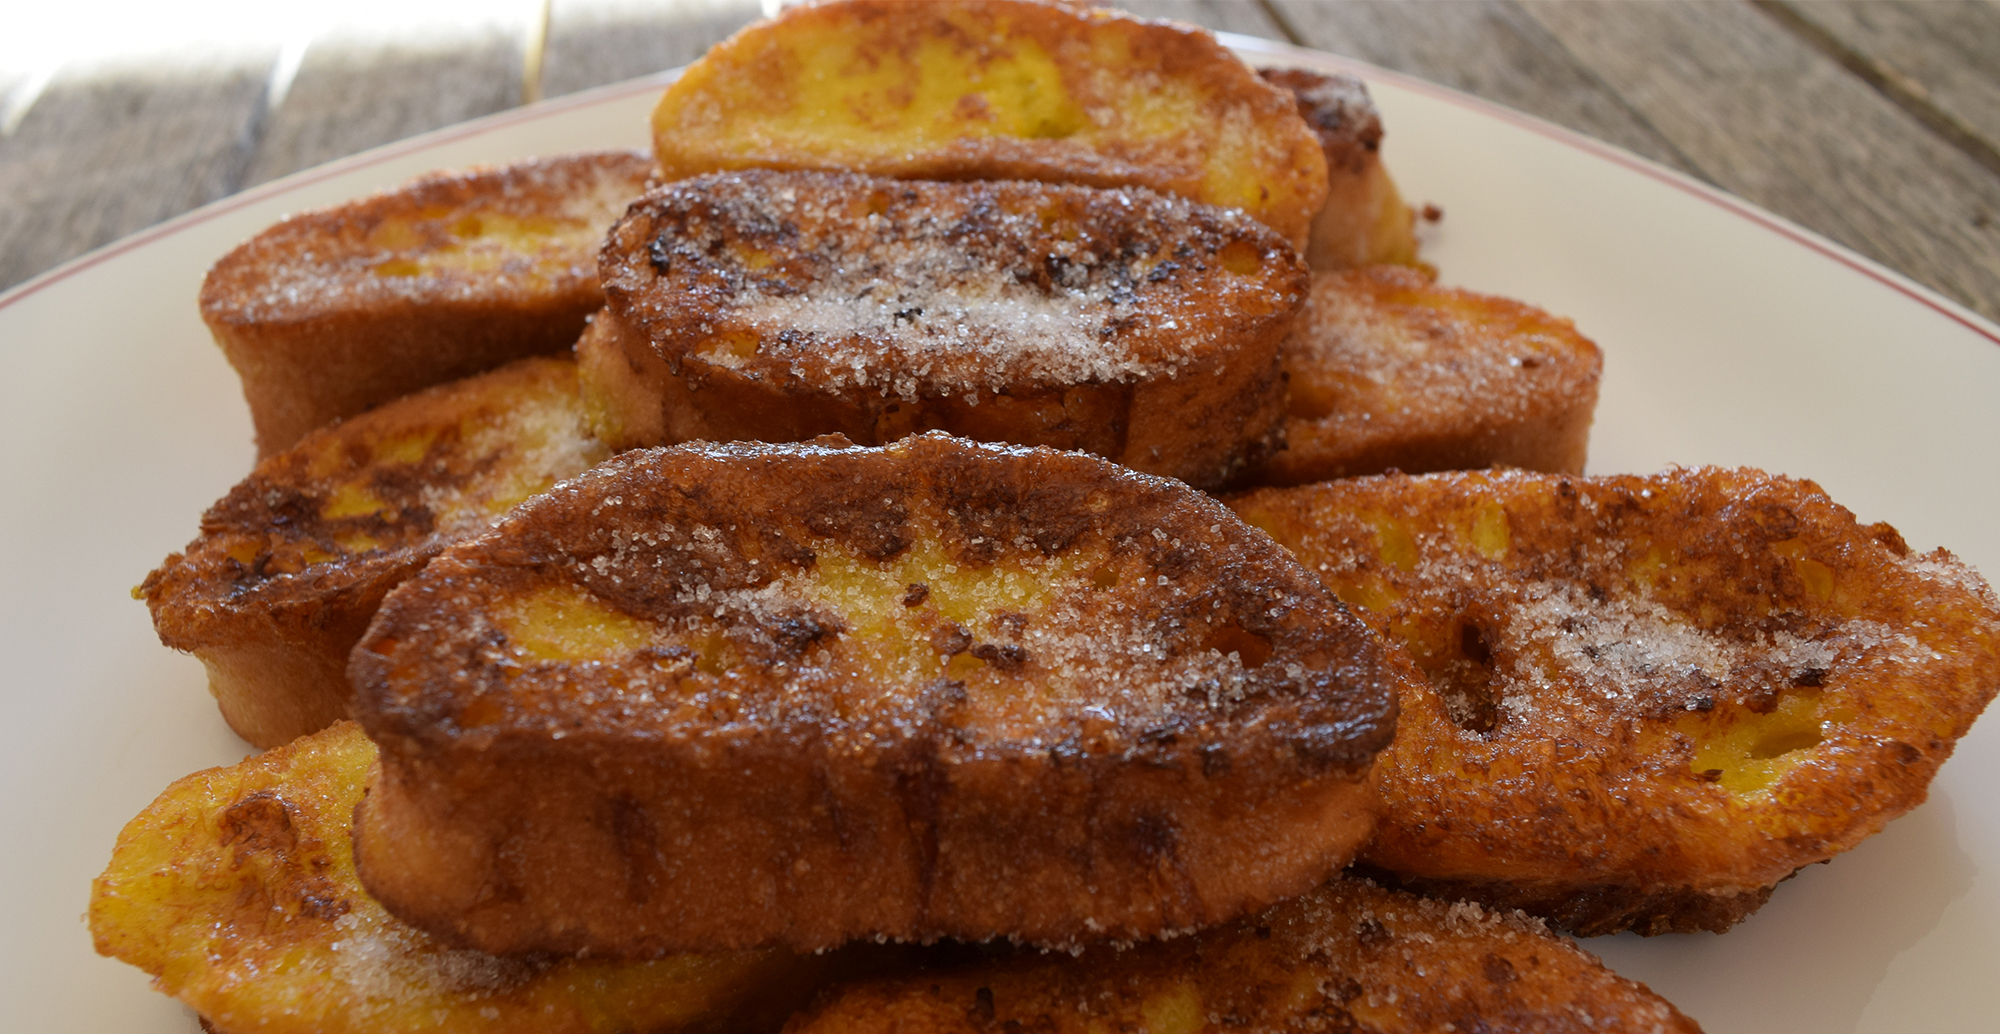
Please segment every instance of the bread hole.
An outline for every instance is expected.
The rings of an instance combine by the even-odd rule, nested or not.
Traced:
[[[1824,741],[1824,736],[1817,728],[1805,729],[1784,729],[1754,740],[1746,754],[1750,759],[1767,760],[1781,757],[1792,752],[1811,748]]]
[[[1476,623],[1465,621],[1460,624],[1454,651],[1449,651],[1429,674],[1453,723],[1470,732],[1489,734],[1501,725],[1501,712],[1493,690],[1493,654],[1485,633]]]
[[[1803,759],[1805,753],[1826,741],[1826,727],[1850,720],[1854,712],[1843,706],[1828,703],[1820,689],[1802,688],[1783,693],[1771,710],[1762,714],[1740,703],[1722,703],[1707,711],[1689,711],[1676,722],[1676,731],[1692,740],[1695,748],[1688,767],[1696,778],[1715,783],[1738,795],[1768,790]]]
[[[1255,275],[1261,270],[1263,262],[1261,250],[1254,244],[1245,240],[1236,240],[1224,246],[1217,254],[1217,259],[1224,269],[1234,274],[1245,276]]]
[[[1207,636],[1202,645],[1206,649],[1212,649],[1223,655],[1236,654],[1245,669],[1261,667],[1267,662],[1272,651],[1272,645],[1267,637],[1247,630],[1233,622],[1210,628]]]
[[[1108,566],[1101,566],[1094,569],[1090,575],[1090,583],[1092,588],[1099,591],[1106,591],[1116,588],[1120,581],[1118,573]]]

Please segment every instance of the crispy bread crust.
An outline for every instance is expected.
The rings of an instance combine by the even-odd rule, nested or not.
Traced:
[[[1537,911],[1580,933],[1726,930],[1796,869],[1847,850],[1923,799],[1931,777],[2000,686],[2000,603],[1979,577],[1943,551],[1915,557],[1887,525],[1862,526],[1811,483],[1742,470],[1686,469],[1649,477],[1578,478],[1505,472],[1369,478],[1238,497],[1233,507],[1292,549],[1327,584],[1413,652],[1430,681],[1406,699],[1397,741],[1375,769],[1386,817],[1362,860],[1421,889]]]
[[[658,387],[604,390],[612,405],[649,392],[660,400],[659,416],[630,412],[618,422],[627,429],[665,429],[669,440],[800,440],[835,431],[869,445],[933,427],[976,439],[1091,451],[1139,469],[1210,487],[1271,451],[1285,402],[1277,357],[1308,284],[1304,268],[1278,235],[1240,214],[1132,188],[1113,191],[1036,183],[935,183],[838,174],[753,171],[683,180],[646,196],[613,228],[599,267],[629,361],[606,372],[657,381]]]
[[[647,183],[653,167],[645,154],[621,151],[572,154],[456,173],[434,174],[373,197],[287,218],[231,251],[209,271],[199,299],[203,318],[241,379],[256,430],[259,457],[269,457],[318,427],[428,386],[480,372],[521,357],[560,351],[574,343],[587,315],[603,303],[593,259],[603,231]]]
[[[356,822],[363,880],[398,915],[445,938],[495,951],[556,950],[635,956],[693,945],[827,947],[854,938],[1015,938],[1042,943],[1138,937],[1220,921],[1309,888],[1343,863],[1372,822],[1364,772],[1393,727],[1396,688],[1415,675],[1279,549],[1184,484],[1132,473],[1086,455],[984,446],[929,434],[883,449],[734,445],[627,453],[520,510],[493,535],[450,551],[391,596],[351,663],[362,723],[383,747],[382,769]]]
[[[1415,214],[1402,199],[1379,156],[1383,127],[1364,83],[1352,76],[1323,74],[1302,69],[1262,69],[1259,74],[1267,81],[1294,94],[1300,114],[1319,140],[1328,166],[1329,186],[1326,202],[1315,217],[1304,256],[1314,271],[1333,271],[1388,263],[1418,265],[1418,243],[1415,236]]]
[[[598,1034],[603,1031],[737,1031],[774,1029],[820,982],[851,966],[830,956],[801,957],[773,951],[681,956],[641,962],[543,958],[503,959],[450,948],[395,920],[364,892],[356,878],[349,840],[351,818],[377,750],[352,722],[340,724],[234,766],[203,771],[178,780],[121,832],[108,867],[93,885],[89,921],[97,950],[153,973],[157,987],[203,1015],[204,1029],[269,1034],[366,1034],[423,1029],[511,1034]]]
[[[1520,302],[1437,285],[1422,271],[1392,265],[1345,272],[1318,275],[1283,355],[1290,402],[1283,449],[1239,479],[1246,484],[1285,485],[1398,470],[1408,473],[1509,466],[1555,473],[1582,472],[1602,367],[1602,353],[1568,321]]]
[[[1114,1030],[1189,1030],[1224,1029],[1401,1034],[1475,1030],[1492,1034],[1578,1034],[1608,1030],[1644,1034],[1698,1034],[1699,1027],[1641,984],[1621,978],[1584,952],[1519,913],[1497,914],[1467,903],[1446,904],[1342,878],[1259,916],[1185,938],[1118,951],[1097,948],[1076,957],[1024,954],[1001,960],[831,988],[785,1028],[785,1034],[877,1034],[888,1031],[1073,1034]]]
[[[203,516],[201,536],[152,572],[141,587],[163,644],[200,656],[223,715],[237,734],[262,747],[279,745],[351,714],[346,659],[384,595],[448,544],[481,531],[518,500],[585,469],[608,454],[585,430],[574,362],[535,357],[474,378],[430,389],[309,435],[290,449],[266,460]]]
[[[745,168],[845,170],[910,179],[1021,179],[1106,187],[1141,186],[1206,203],[1244,209],[1301,249],[1326,194],[1325,157],[1287,92],[1264,83],[1207,31],[1193,26],[1137,19],[1118,12],[1015,0],[967,0],[926,4],[858,0],[794,7],[717,45],[670,86],[653,116],[656,155],[666,179]]]

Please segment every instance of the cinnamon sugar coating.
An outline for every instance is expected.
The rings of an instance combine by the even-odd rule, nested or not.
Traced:
[[[1745,470],[1692,468],[1657,475],[1586,478],[1504,472],[1375,477],[1245,495],[1231,505],[1293,550],[1323,581],[1416,658],[1429,680],[1406,699],[1397,739],[1375,768],[1386,817],[1361,860],[1429,893],[1468,897],[1544,915],[1577,932],[1723,930],[1762,904],[1773,886],[1799,868],[1846,851],[1924,799],[1931,777],[2000,687],[2000,602],[1980,577],[1943,550],[1916,556],[1887,524],[1862,525],[1810,482]]]
[[[629,452],[524,507],[493,534],[449,551],[390,597],[350,664],[362,723],[383,748],[381,772],[356,823],[362,878],[393,912],[423,929],[487,951],[578,950],[629,956],[706,946],[829,947],[857,937],[1015,939],[1051,944],[1137,938],[1222,921],[1311,887],[1345,862],[1373,823],[1366,767],[1393,730],[1396,691],[1415,674],[1276,546],[1182,483],[1135,474],[1086,455],[976,445],[932,433],[882,449],[738,444]]]
[[[1192,1031],[1220,1029],[1381,1034],[1475,1031],[1497,1034],[1577,1034],[1613,1030],[1635,1034],[1698,1034],[1699,1027],[1643,985],[1617,976],[1588,954],[1520,912],[1491,912],[1475,904],[1425,899],[1344,877],[1256,916],[1184,938],[1124,950],[1092,948],[1077,956],[1019,953],[1011,957],[834,987],[785,1027],[786,1034],[876,1034],[880,1032],[1096,1034],[1102,1031]]]
[[[838,170],[909,179],[1028,180],[1106,187],[1139,186],[1213,205],[1243,209],[1301,249],[1328,188],[1324,158],[1287,92],[1267,84],[1204,28],[1071,4],[1004,0],[940,0],[918,4],[883,0],[795,5],[715,46],[669,86],[652,118],[656,156],[667,179],[749,168]]]
[[[1269,68],[1259,71],[1265,81],[1292,92],[1300,115],[1320,142],[1328,169],[1328,196],[1313,221],[1311,235],[1303,254],[1315,271],[1333,271],[1387,263],[1419,265],[1414,212],[1402,198],[1380,157],[1383,126],[1364,82],[1351,76],[1325,74],[1297,68]]]
[[[140,588],[163,644],[201,658],[223,716],[240,736],[261,747],[280,745],[351,714],[346,661],[384,595],[448,544],[481,532],[512,506],[603,459],[608,452],[585,432],[574,362],[534,357],[489,373],[414,394],[310,435],[264,462],[203,515],[200,536],[150,574]]]
[[[1132,188],[1114,190],[1020,182],[919,183],[843,174],[751,172],[707,176],[671,184],[641,200],[613,229],[600,266],[626,363],[603,366],[614,384],[595,393],[614,402],[650,393],[655,409],[619,411],[615,444],[630,446],[689,440],[800,440],[827,432],[875,444],[934,427],[978,439],[1091,451],[1139,469],[1211,486],[1270,451],[1284,405],[1277,354],[1308,284],[1303,266],[1281,238],[1245,215]]]
[[[397,921],[364,891],[356,878],[350,842],[351,821],[377,750],[350,721],[233,765],[198,772],[176,781],[122,830],[106,870],[93,884],[88,920],[98,952],[130,963],[155,976],[155,987],[201,1015],[203,1029],[220,1034],[380,1034],[393,1031],[478,1032],[482,1034],[601,1034],[605,1031],[752,1031],[773,1029],[822,982],[857,967],[839,956],[800,957],[776,951],[681,955],[637,962],[552,957],[502,958],[449,947]]]
[[[1315,274],[1310,296],[1282,353],[1289,394],[1284,448],[1239,478],[1245,484],[1291,484],[1399,470],[1409,473],[1508,466],[1558,473],[1582,472],[1602,367],[1601,351],[1568,320],[1513,300],[1438,285],[1429,273],[1401,266],[1376,266],[1334,274]]]
[[[606,228],[647,185],[653,164],[643,153],[609,150],[530,159],[505,166],[431,174],[382,194],[286,218],[233,250],[208,271],[200,298],[202,317],[241,379],[256,431],[259,458],[272,456],[316,428],[426,387],[488,370],[518,358],[561,351],[573,344],[588,314],[603,304],[593,257]]]

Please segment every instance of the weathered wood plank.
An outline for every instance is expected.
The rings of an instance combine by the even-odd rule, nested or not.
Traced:
[[[281,105],[271,115],[256,149],[243,185],[248,186],[388,142],[516,106],[521,101],[523,55],[519,27],[481,26],[462,33],[391,41],[361,37],[334,37],[316,41],[307,49]]]
[[[57,75],[35,101],[12,134],[0,140],[0,289],[16,284],[81,253],[238,190],[260,117],[273,54],[238,56],[198,66],[73,69]]]
[[[1224,31],[1285,41],[1284,29],[1271,19],[1261,5],[1243,0],[1124,0],[1113,5],[1142,17],[1170,19],[1200,25],[1215,31]]]
[[[1760,0],[1759,7],[1848,68],[1996,174],[2000,174],[2000,5],[1985,0],[1932,0],[1920,3],[1873,0],[1807,3]]]
[[[544,59],[543,96],[552,97],[683,65],[700,57],[712,45],[762,15],[758,0],[553,0]]]
[[[1726,190],[1811,227],[1995,318],[2000,312],[2000,179],[1926,129],[1859,79],[1745,3],[1537,3],[1524,8],[1575,56]]]
[[[1579,62],[1549,32],[1511,0],[1435,0],[1418,3],[1326,3],[1313,0],[1276,0],[1273,8],[1302,43],[1426,79],[1532,114],[1700,177],[1704,171]],[[1386,127],[1393,140],[1394,125]]]

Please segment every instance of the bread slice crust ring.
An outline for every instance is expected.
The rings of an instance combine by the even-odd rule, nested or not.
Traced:
[[[1848,850],[1924,799],[1931,778],[2000,687],[2000,601],[1977,575],[1943,550],[1916,556],[1888,524],[1862,525],[1811,482],[1746,470],[1688,468],[1657,475],[1578,478],[1507,471],[1361,478],[1237,497],[1234,508],[1294,551],[1322,580],[1415,656],[1428,681],[1407,699],[1396,741],[1375,768],[1386,817],[1361,860],[1423,892],[1530,910],[1581,934],[1724,930],[1754,910],[1795,870]]]
[[[390,598],[351,662],[361,722],[383,748],[381,772],[358,816],[356,841],[364,883],[399,917],[451,941],[498,953],[544,950],[638,956],[695,945],[824,948],[855,938],[1011,938],[1045,944],[1136,938],[1217,922],[1310,887],[1341,865],[1373,823],[1366,766],[1393,729],[1396,691],[1414,674],[1279,549],[1182,483],[1138,475],[1085,455],[979,446],[932,433],[884,449],[738,445],[628,452],[520,510],[493,535],[448,552]]]
[[[277,453],[318,427],[436,384],[482,372],[523,357],[560,352],[573,344],[587,316],[603,303],[592,256],[604,232],[629,201],[643,193],[654,170],[645,154],[605,150],[531,159],[504,166],[432,174],[377,195],[287,218],[234,249],[207,272],[200,296],[201,315],[242,382],[262,459]]]
[[[1138,469],[1211,487],[1273,450],[1285,403],[1278,354],[1309,283],[1303,264],[1279,236],[1241,213],[1132,188],[1113,190],[1023,182],[924,182],[832,173],[751,171],[707,176],[668,185],[637,202],[613,228],[599,270],[630,365],[602,369],[652,383],[661,410],[627,414],[625,427],[666,434],[663,441],[613,435],[617,447],[694,440],[798,441],[828,432],[873,445],[932,428],[982,440],[1090,451]],[[629,397],[616,389],[597,393],[614,401]]]
[[[264,462],[204,514],[200,536],[153,571],[140,588],[163,644],[195,654],[208,669],[210,689],[232,730],[259,747],[275,747],[352,714],[346,660],[385,594],[448,544],[477,534],[517,503],[607,457],[607,451],[586,433],[575,364],[567,359],[537,357],[411,395],[316,432]]]

